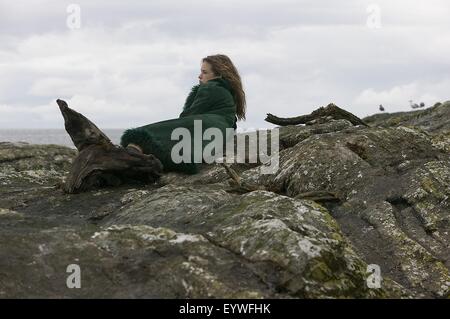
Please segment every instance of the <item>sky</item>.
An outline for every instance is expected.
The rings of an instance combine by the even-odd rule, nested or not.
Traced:
[[[267,112],[283,117],[291,117],[309,113],[319,107],[333,103],[361,117],[377,113],[381,103],[388,112],[411,111],[409,99],[416,103],[424,102],[427,107],[450,98],[450,2],[442,0],[419,1],[309,0],[273,0],[183,1],[179,0],[123,1],[94,1],[0,0],[0,129],[19,128],[63,128],[63,120],[55,101],[59,98],[66,100],[72,108],[84,114],[101,128],[130,128],[178,117],[191,87],[197,84],[202,58],[214,54],[227,54],[240,72],[247,100],[247,121],[237,123],[242,130],[270,128],[275,126],[264,121]]]

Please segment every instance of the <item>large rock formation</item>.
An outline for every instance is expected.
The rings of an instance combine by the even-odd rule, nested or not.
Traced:
[[[273,174],[262,175],[257,165],[232,164],[243,180],[276,191],[258,190],[244,194],[228,193],[229,176],[220,164],[205,165],[199,174],[190,176],[173,173],[165,174],[157,184],[106,188],[75,195],[63,194],[60,181],[67,175],[76,151],[61,146],[0,143],[0,297],[105,297],[190,298],[213,297],[238,298],[391,298],[403,297],[424,298],[444,298],[449,296],[450,240],[450,197],[449,122],[440,114],[449,114],[450,102],[405,116],[396,125],[388,114],[363,120],[372,127],[354,126],[346,120],[333,120],[327,123],[305,126],[288,126],[280,128],[280,169]],[[78,264],[81,270],[81,289],[69,289],[66,284],[69,274],[66,270],[69,264]],[[335,200],[308,201],[304,195],[318,190],[334,194]],[[379,265],[382,278],[380,287],[373,285],[373,274],[367,270]],[[420,114],[433,120],[419,122]]]

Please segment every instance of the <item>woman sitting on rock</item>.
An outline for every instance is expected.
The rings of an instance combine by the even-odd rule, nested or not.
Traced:
[[[156,181],[163,171],[176,171],[193,174],[198,172],[198,165],[204,160],[203,153],[204,147],[213,141],[203,140],[203,133],[209,128],[221,133],[214,134],[214,146],[224,147],[226,142],[234,134],[227,134],[236,130],[236,121],[245,119],[245,109],[246,101],[239,73],[229,58],[225,55],[212,55],[202,59],[201,72],[199,76],[200,83],[193,87],[185,102],[182,112],[177,119],[163,121],[132,129],[126,130],[121,138],[121,147],[112,144],[109,138],[90,121],[81,114],[68,107],[67,103],[62,100],[56,100],[65,120],[65,127],[72,139],[79,152],[73,163],[71,171],[65,183],[64,190],[70,193],[82,191],[96,186],[113,185],[119,185],[128,180],[141,180],[147,182]],[[176,129],[183,131],[182,137],[188,132],[190,148],[181,148],[183,161],[177,158],[174,162],[172,148],[183,141],[176,140],[177,136]],[[222,139],[218,145],[216,140],[220,134]],[[171,140],[174,132],[175,139]]]
[[[129,150],[147,154],[152,154],[160,160],[166,171],[179,171],[192,174],[198,172],[198,163],[194,163],[194,144],[191,140],[191,158],[190,163],[174,163],[171,154],[172,147],[179,142],[170,138],[175,128],[185,128],[189,131],[192,138],[194,138],[194,120],[201,120],[201,136],[207,128],[219,128],[225,141],[230,138],[225,129],[230,128],[236,129],[236,121],[245,119],[245,93],[242,87],[241,79],[237,70],[227,55],[214,55],[203,58],[199,78],[200,83],[193,87],[185,102],[183,110],[178,119],[167,120],[132,129],[126,130],[121,138],[121,145]],[[202,141],[202,150],[209,141]]]

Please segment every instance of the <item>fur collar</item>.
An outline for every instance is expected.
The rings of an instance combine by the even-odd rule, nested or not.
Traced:
[[[196,96],[198,90],[200,86],[200,84],[193,86],[190,93],[189,94],[185,102],[183,109],[183,111],[189,108],[192,104]]]
[[[185,102],[183,109],[183,111],[187,109],[191,106],[194,101],[199,88],[203,85],[216,85],[221,86],[225,88],[230,91],[231,95],[233,92],[230,84],[229,81],[223,78],[217,78],[210,80],[204,84],[200,84],[193,86]]]

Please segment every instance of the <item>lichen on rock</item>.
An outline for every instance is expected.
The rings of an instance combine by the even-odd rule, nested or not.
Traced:
[[[165,174],[156,185],[125,185],[72,195],[63,193],[60,186],[77,151],[56,145],[32,145],[20,143],[0,143],[0,242],[9,244],[0,246],[0,298],[67,298],[373,298],[449,298],[450,240],[450,167],[448,141],[448,115],[450,103],[446,102],[429,109],[403,114],[385,114],[362,119],[371,126],[354,126],[346,120],[322,120],[306,126],[287,126],[280,128],[279,170],[272,174],[261,174],[259,164],[231,163],[243,181],[261,186],[262,189],[239,194],[228,191],[229,176],[220,164],[204,164],[197,175]],[[67,265],[79,264],[83,275],[83,289],[68,290],[66,285]],[[368,283],[373,274],[369,270],[374,264],[381,270],[381,286],[375,288]],[[311,192],[322,192],[333,196],[318,197],[315,201],[306,199]]]

